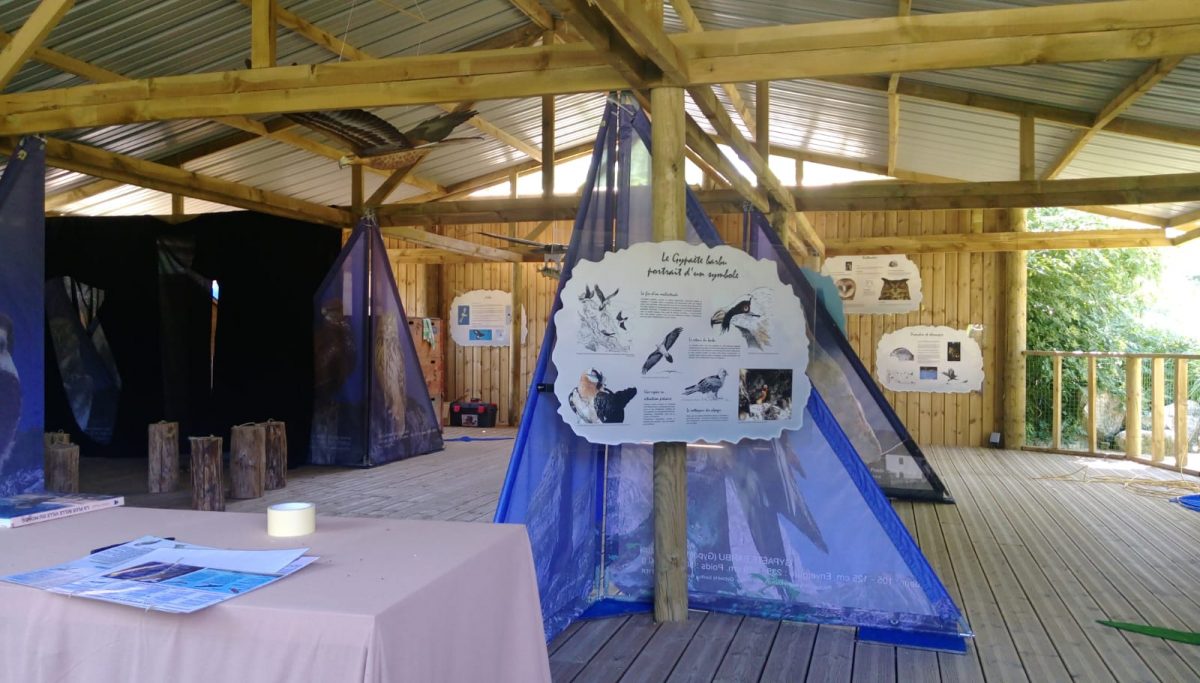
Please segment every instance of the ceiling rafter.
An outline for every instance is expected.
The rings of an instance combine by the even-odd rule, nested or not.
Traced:
[[[250,4],[251,8],[251,64],[252,68],[272,67],[276,65],[276,44],[277,28],[276,15],[278,8],[276,0],[252,0]]]
[[[384,235],[405,240],[409,242],[458,254],[478,257],[486,260],[493,261],[520,263],[524,261],[524,256],[519,253],[433,233],[427,231],[409,227],[394,227],[389,226],[381,228]]]
[[[42,0],[6,46],[0,52],[0,90],[3,90],[40,45],[45,38],[74,4],[74,0]]]
[[[1082,131],[1078,132],[1051,164],[1047,168],[1042,177],[1050,179],[1056,177],[1065,170],[1091,139],[1121,113],[1134,104],[1137,99],[1148,92],[1171,73],[1183,60],[1181,56],[1159,59],[1140,74],[1098,112],[1091,125]]]
[[[898,165],[897,161],[900,131],[900,97],[898,89],[901,74],[893,73],[888,77],[887,94],[888,114],[887,175],[893,175]],[[898,0],[897,17],[908,17],[911,13],[912,0]]]
[[[688,64],[690,86],[734,81],[807,78],[885,72],[1118,59],[1152,59],[1200,52],[1200,5],[1189,0],[1122,1],[831,22],[668,35]],[[314,110],[335,107],[393,106],[601,91],[623,87],[627,82],[596,50],[576,45],[555,45],[509,50],[390,58],[371,61],[200,74],[0,96],[0,134],[14,134],[172,118]],[[583,0],[559,0],[584,5]]]
[[[555,4],[564,15],[636,89],[644,89],[652,82],[671,85],[686,84],[690,80],[684,59],[661,28],[661,22],[655,25],[639,3],[619,3],[615,0],[600,0],[596,10],[581,0],[555,0]],[[693,100],[709,120],[719,134],[751,168],[773,202],[765,211],[771,218],[772,227],[778,231],[785,244],[799,239],[809,252],[820,255],[823,246],[811,224],[796,212],[792,199],[772,173],[767,162],[742,135],[708,85],[699,85],[686,88]],[[762,200],[744,186],[736,171],[725,176],[746,199],[758,205]],[[698,125],[691,121],[685,133],[688,140],[702,144],[697,135]],[[721,156],[697,150],[712,163]]]
[[[171,194],[177,194],[280,216],[341,227],[349,225],[351,221],[350,213],[341,209],[320,205],[269,191],[141,159],[55,138],[47,138],[46,143],[46,155],[47,165]],[[11,152],[11,145],[5,142],[0,145],[5,153]]]
[[[362,50],[303,20],[295,14],[289,13],[289,22],[281,23],[317,45],[350,60],[369,61],[377,58]],[[477,115],[465,123],[531,157],[540,161],[541,153],[537,147],[508,132],[481,116]],[[448,112],[471,107],[472,103],[464,107],[451,103],[438,103],[439,107]],[[536,40],[537,33],[518,40],[513,46],[527,46]],[[244,4],[254,0],[242,0]]]
[[[734,83],[721,83],[720,86],[735,111],[752,136],[758,138],[754,111],[748,105]],[[705,29],[694,12],[688,0],[670,0],[671,4],[687,30],[692,33],[702,33]]]

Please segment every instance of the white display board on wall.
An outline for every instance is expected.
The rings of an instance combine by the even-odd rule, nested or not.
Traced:
[[[451,303],[449,317],[451,337],[459,346],[508,346],[510,342],[510,330],[512,319],[512,298],[509,292],[498,290],[473,290],[457,296]],[[525,320],[522,314],[522,339],[524,339]]]
[[[554,318],[558,337],[551,356],[559,374],[555,386],[561,417],[580,435],[592,442],[610,444],[663,441],[736,442],[744,438],[771,438],[800,427],[810,391],[807,375],[808,343],[803,308],[791,288],[780,282],[774,262],[757,260],[744,252],[728,246],[709,247],[676,242],[642,243],[605,255],[600,262],[580,260],[561,291],[562,306]]]
[[[923,295],[919,267],[905,255],[862,255],[830,257],[823,262],[821,273],[833,278],[846,314],[882,314],[905,313],[918,310]]]
[[[967,330],[958,330],[942,326],[914,326],[887,333],[880,339],[876,352],[876,373],[885,388],[895,391],[950,393],[964,393],[981,390],[984,378],[983,359],[979,344]]]

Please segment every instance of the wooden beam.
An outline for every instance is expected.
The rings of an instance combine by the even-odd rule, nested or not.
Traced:
[[[1171,239],[1172,246],[1177,246],[1191,241],[1197,238],[1200,238],[1200,225],[1197,225],[1186,232]]]
[[[482,258],[489,261],[510,262],[518,263],[523,261],[524,257],[520,254],[512,251],[491,247],[468,241],[445,236],[410,227],[382,227],[382,233],[387,236],[405,240],[417,244],[440,249],[454,253]]]
[[[886,254],[975,253],[1041,250],[1133,248],[1171,246],[1171,241],[1162,229],[1121,229],[1050,232],[1007,232],[985,233],[941,234],[915,236],[898,236],[827,240],[827,256]]]
[[[276,65],[276,18],[277,5],[276,0],[251,0],[251,68],[258,68],[272,67]]]
[[[1182,61],[1184,57],[1172,57],[1157,60],[1111,100],[1097,113],[1091,126],[1076,134],[1059,155],[1048,167],[1043,177],[1050,179],[1057,177],[1079,153],[1093,137],[1133,104],[1136,100],[1151,89],[1169,74]]]
[[[509,0],[513,6],[517,8],[539,27],[545,31],[553,31],[554,27],[554,19],[546,9],[536,0]]]
[[[752,136],[757,139],[758,135],[754,113],[747,104],[734,83],[720,83],[720,87],[726,95],[732,107],[746,126]],[[690,5],[689,0],[671,0],[671,4],[687,30],[692,33],[700,33],[705,30]]]
[[[1126,457],[1130,459],[1137,459],[1141,457],[1142,451],[1142,359],[1138,357],[1127,357],[1124,359],[1126,366]],[[1057,359],[1061,366],[1061,355]]]
[[[639,55],[643,55],[661,74],[664,82],[669,85],[683,85],[689,81],[686,62],[661,27],[661,20],[656,21],[651,17],[643,0],[593,0],[612,27],[616,29]]]
[[[894,73],[889,76],[887,88],[888,116],[888,134],[887,175],[894,176],[897,166],[900,119],[900,97],[897,91],[900,80],[900,74]],[[897,16],[903,17],[911,15],[912,0],[899,0]]]
[[[639,90],[646,88],[662,74],[633,49],[611,24],[600,10],[585,0],[553,0],[553,4],[566,21],[578,31],[623,82]],[[610,89],[621,89],[621,85]]]
[[[8,44],[0,51],[0,90],[6,87],[32,54],[73,5],[75,0],[42,0],[30,15]]]
[[[275,6],[275,19],[279,24],[304,37],[344,59],[351,59],[362,60],[371,58],[339,38],[327,32],[283,7]],[[256,0],[240,0],[242,4],[251,7]]]
[[[285,217],[343,227],[350,222],[350,212],[289,197],[272,192],[139,159],[53,138],[46,138],[47,165],[168,193],[178,194]],[[0,149],[6,154],[12,148],[5,143]]]
[[[684,622],[688,618],[687,557],[687,507],[686,444],[679,442],[659,442],[654,444],[653,466],[654,568],[654,613],[656,622]],[[661,87],[651,90],[653,111],[651,142],[652,178],[652,213],[653,237],[656,242],[684,239],[686,227],[686,187],[684,177],[684,149],[685,130],[684,91],[680,88]]]
[[[1036,120],[1031,116],[1022,116],[1019,122],[1018,139],[1019,152],[1018,159],[1018,176],[1021,181],[1033,181],[1036,177]]]
[[[421,247],[417,248],[391,248],[387,249],[389,261],[397,263],[437,265],[450,265],[470,263],[494,263],[496,260],[474,255],[470,255],[445,251],[440,248]],[[521,255],[524,263],[543,263],[544,257],[539,254],[530,253]]]
[[[910,79],[899,81],[896,92],[907,97],[951,104],[1020,116],[1030,115],[1036,118],[1078,128],[1090,128],[1095,116],[1082,111],[957,89]],[[1200,145],[1200,128],[1189,128],[1162,124],[1146,121],[1116,117],[1103,129],[1107,132],[1184,144]],[[818,80],[845,86],[882,92],[887,92],[889,79],[876,76],[857,75],[853,76],[825,77]]]
[[[1200,209],[1173,216],[1164,223],[1166,227],[1176,227],[1186,226],[1200,220]]]
[[[410,176],[415,168],[424,158],[427,154],[419,154],[402,167],[395,169],[366,201],[366,207],[377,207],[384,203],[389,195]]]
[[[754,139],[756,152],[765,160],[769,160],[770,148],[770,81],[760,81],[756,83],[755,106],[755,127],[758,132]],[[761,190],[764,186],[760,181],[759,186]]]
[[[412,199],[412,201],[425,201],[433,199],[439,199],[452,200],[471,193],[481,188],[501,182],[514,172],[520,174],[536,170],[542,167],[542,163],[532,160],[495,170],[446,187],[444,192]],[[554,163],[559,163],[590,154],[593,150],[594,142],[590,141],[561,150],[556,151],[554,155]]]
[[[692,86],[742,80],[773,80],[884,72],[1117,59],[1148,59],[1200,52],[1200,4],[1188,0],[1122,1],[752,28],[668,35],[685,60]],[[612,52],[579,45],[554,45],[507,50],[389,58],[380,60],[188,75],[0,96],[0,134],[8,135],[163,119],[378,106],[394,106],[611,90],[623,87],[629,77],[646,86],[656,82],[640,72],[623,74],[611,66]],[[573,12],[600,14],[583,0],[557,0]],[[623,42],[608,34],[594,37],[603,44]]]
[[[1004,263],[1005,361],[1003,371],[1003,446],[1008,449],[1019,449],[1025,445],[1027,409],[1026,383],[1027,375],[1026,349],[1028,324],[1027,305],[1028,277],[1026,250],[1015,250],[1005,254]],[[1022,181],[1033,180],[1035,161],[1035,119],[1027,116],[1021,118],[1019,128],[1019,141],[1018,175]],[[1019,234],[1028,232],[1026,208],[1013,208],[1008,210],[1008,220],[1011,231]],[[1094,390],[1095,367],[1093,358],[1090,366],[1089,415],[1092,419],[1090,434],[1094,438],[1095,395]],[[1094,440],[1090,442],[1090,451],[1094,452]]]
[[[985,183],[915,183],[875,182],[813,187],[787,188],[796,205],[806,211],[875,211],[1074,206],[1090,202],[1129,204],[1188,201],[1200,200],[1200,173],[1041,181],[1001,181]],[[393,204],[381,207],[378,215],[397,224],[451,224],[570,219],[578,209],[579,195],[548,198],[486,199]],[[737,213],[741,211],[744,191],[756,197],[758,202],[766,205],[767,199],[750,185],[745,178],[730,170],[745,186],[741,190],[710,190],[696,193],[697,198],[710,213]],[[711,145],[706,154],[722,155],[708,136],[700,132],[695,146]],[[494,171],[486,185],[503,180]]]
[[[542,96],[541,109],[541,158],[553,159],[555,150],[555,120],[556,116],[555,99],[553,95]],[[555,165],[553,162],[541,166],[542,194],[543,198],[551,198],[554,194]],[[513,191],[515,195],[516,176],[515,173],[512,177]],[[547,33],[548,38],[553,33]]]
[[[98,83],[106,83],[127,80],[124,76],[44,47],[38,46],[33,50],[31,58],[61,71],[79,76],[87,80]],[[12,42],[13,37],[5,32],[0,31],[0,45],[6,46]]]

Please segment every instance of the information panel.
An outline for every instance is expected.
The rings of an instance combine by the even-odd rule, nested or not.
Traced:
[[[576,433],[595,443],[613,444],[654,441],[736,442],[744,438],[775,438],[785,429],[799,429],[811,387],[806,374],[809,347],[801,301],[778,278],[776,264],[727,246],[710,247],[679,242],[638,243],[625,250],[607,253],[600,262],[579,261],[562,289],[562,307],[555,317],[557,340],[551,357],[559,372],[554,391],[560,402],[559,412]]]
[[[876,374],[886,388],[895,391],[935,392],[940,393],[963,393],[981,390],[984,377],[982,353],[979,344],[966,330],[958,330],[942,326],[913,326],[885,334],[880,340],[876,355]]]
[[[881,314],[904,313],[918,310],[922,297],[920,273],[916,264],[904,255],[864,255],[831,257],[825,260],[821,272],[833,278],[846,314]]]
[[[497,290],[473,290],[460,295],[453,300],[450,309],[450,329],[452,339],[461,346],[508,346],[512,319],[512,298],[509,292]]]

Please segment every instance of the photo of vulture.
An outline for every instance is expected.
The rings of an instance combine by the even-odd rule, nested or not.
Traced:
[[[604,374],[592,367],[580,377],[579,385],[573,389],[568,397],[568,402],[572,410],[579,418],[581,422],[590,424],[601,423],[623,423],[625,418],[625,408],[637,393],[636,387],[631,387],[614,392],[604,385]]]
[[[728,373],[726,369],[722,368],[719,373],[705,378],[696,383],[684,389],[683,394],[688,395],[697,393],[704,394],[711,393],[714,400],[719,400],[719,392],[723,385]]]
[[[21,412],[22,402],[20,380],[12,355],[13,325],[12,320],[0,311],[0,471],[8,459],[15,445],[17,429]]]
[[[432,150],[440,146],[482,139],[478,137],[448,138],[452,131],[478,113],[472,110],[444,113],[421,122],[403,133],[389,122],[365,110],[350,109],[310,112],[298,112],[283,114],[288,119],[342,141],[354,151],[338,160],[340,166],[359,164],[383,170],[391,170],[413,165]]]

